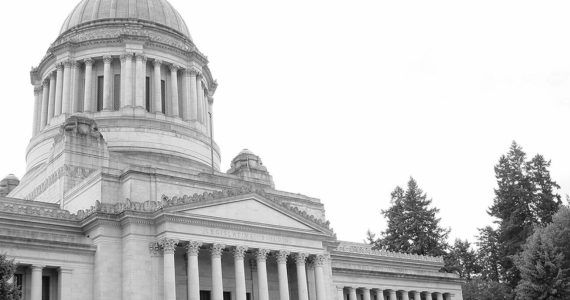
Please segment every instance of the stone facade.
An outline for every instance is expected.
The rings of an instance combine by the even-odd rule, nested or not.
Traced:
[[[220,172],[220,152],[213,138],[213,98],[217,85],[208,67],[208,60],[195,46],[181,16],[164,0],[83,0],[67,18],[60,34],[31,75],[35,101],[33,135],[26,152],[27,170],[21,181],[11,175],[0,183],[0,251],[16,259],[18,270],[14,279],[22,289],[25,300],[191,299],[236,300],[308,300],[343,299],[354,300],[461,299],[461,282],[456,275],[441,273],[443,259],[372,250],[368,245],[339,241],[327,220],[323,203],[318,199],[275,189],[273,179],[259,157],[247,149],[235,156],[227,173]]]

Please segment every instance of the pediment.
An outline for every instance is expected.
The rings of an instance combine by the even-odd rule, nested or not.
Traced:
[[[235,223],[255,225],[268,227],[299,230],[306,231],[318,231],[307,222],[291,213],[272,204],[268,200],[257,197],[249,197],[241,199],[228,199],[184,209],[177,210],[176,213],[191,216],[195,216],[205,218],[212,220],[227,221]]]

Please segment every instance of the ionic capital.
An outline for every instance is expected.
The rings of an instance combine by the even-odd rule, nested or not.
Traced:
[[[112,61],[112,57],[110,56],[103,56],[103,60],[105,64],[110,64]]]
[[[295,260],[297,265],[304,265],[308,256],[310,256],[306,253],[296,253],[294,256]]]
[[[255,253],[256,258],[257,262],[265,262],[267,258],[267,256],[271,251],[272,250],[264,249],[258,249]]]
[[[280,264],[286,264],[288,256],[290,255],[290,252],[285,250],[279,250],[275,255],[276,259],[277,257],[277,262]]]
[[[157,59],[154,59],[153,62],[154,67],[160,67],[162,63],[162,61]]]
[[[211,255],[213,257],[221,257],[222,252],[223,250],[226,246],[222,244],[213,244],[210,249]]]
[[[91,58],[88,58],[84,59],[84,62],[86,66],[92,66],[93,62],[93,59]]]
[[[165,238],[163,238],[158,242],[162,247],[164,254],[174,254],[176,246],[177,245],[179,241],[177,240]]]
[[[151,256],[159,256],[160,254],[160,246],[158,242],[150,242],[149,245],[149,252]]]
[[[237,259],[244,259],[246,252],[248,249],[248,247],[246,246],[238,246],[233,249],[234,258]]]
[[[187,253],[190,256],[197,256],[202,245],[202,243],[200,242],[194,241],[190,241],[185,246]]]

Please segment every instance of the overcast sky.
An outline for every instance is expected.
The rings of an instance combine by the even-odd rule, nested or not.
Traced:
[[[278,189],[318,197],[325,204],[327,216],[341,240],[362,241],[368,228],[378,233],[386,225],[379,212],[389,206],[390,192],[413,176],[439,209],[442,225],[451,228],[451,236],[473,240],[478,228],[492,223],[485,211],[492,202],[495,183],[493,167],[515,139],[530,156],[539,153],[552,160],[551,175],[562,187],[561,194],[570,193],[570,3],[566,1],[458,1],[304,0],[266,1],[170,0],[184,18],[199,49],[208,56],[213,74],[219,83],[215,98],[215,138],[222,151],[222,169],[226,171],[232,158],[245,147],[260,155],[273,177]],[[12,172],[21,178],[25,171],[25,150],[31,135],[33,89],[29,81],[30,66],[36,66],[57,36],[63,21],[79,0],[36,1],[3,2],[0,29],[2,55],[0,129],[2,141],[0,177]]]

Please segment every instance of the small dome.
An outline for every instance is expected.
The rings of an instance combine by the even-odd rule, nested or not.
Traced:
[[[3,179],[8,180],[16,180],[20,181],[19,180],[14,174],[10,174],[8,175]]]
[[[143,21],[165,26],[174,30],[182,34],[191,40],[191,37],[187,26],[178,12],[174,9],[172,5],[165,0],[82,0],[73,10],[66,19],[61,29],[60,35],[67,31],[80,25],[97,21],[107,21],[132,20]]]

